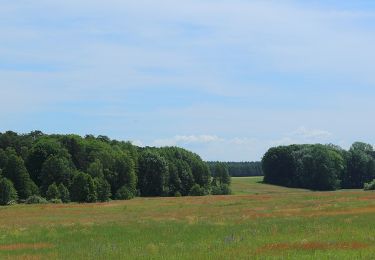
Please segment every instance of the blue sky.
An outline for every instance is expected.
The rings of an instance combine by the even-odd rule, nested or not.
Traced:
[[[0,6],[0,131],[11,130],[24,133],[37,129],[50,133],[104,134],[114,139],[129,140],[139,145],[178,145],[194,151],[207,160],[258,160],[270,146],[294,143],[335,143],[347,148],[357,139],[375,144],[375,122],[373,115],[375,96],[375,50],[375,1],[266,1],[220,0],[157,1],[147,0],[132,1],[122,0],[56,0],[52,1],[2,0]]]

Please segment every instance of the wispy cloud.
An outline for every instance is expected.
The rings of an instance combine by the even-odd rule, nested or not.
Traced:
[[[177,135],[171,138],[161,139],[156,139],[153,143],[153,145],[158,146],[164,146],[183,145],[196,143],[201,144],[222,141],[220,138],[214,135]]]
[[[324,130],[314,129],[309,129],[303,126],[299,128],[291,133],[290,136],[301,137],[307,139],[316,139],[320,140],[328,138],[332,136],[333,135],[329,132]]]

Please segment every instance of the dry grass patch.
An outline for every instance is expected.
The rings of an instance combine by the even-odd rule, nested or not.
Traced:
[[[40,249],[52,248],[55,246],[49,243],[15,243],[17,244],[0,245],[0,250],[3,251],[10,251],[28,249],[35,249],[33,250]]]
[[[354,250],[363,249],[369,247],[369,245],[364,243],[356,242],[336,242],[332,243],[328,242],[324,243],[325,242],[304,242],[302,243],[280,243],[268,244],[261,247],[257,249],[257,253],[278,252],[289,250]]]

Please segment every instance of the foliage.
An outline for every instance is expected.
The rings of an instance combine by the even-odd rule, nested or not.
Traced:
[[[0,176],[0,205],[8,205],[17,200],[18,198],[17,192],[13,185],[13,183],[9,180],[5,178],[1,178]]]
[[[97,196],[96,189],[94,183],[94,182],[91,176],[87,174],[82,172],[78,172],[73,179],[73,182],[71,186],[70,194],[73,201],[82,202],[94,202],[97,200]]]
[[[94,178],[94,182],[96,189],[97,197],[98,201],[104,202],[109,201],[109,200],[111,196],[111,187],[109,183],[103,178]]]
[[[364,143],[357,142],[353,144],[348,152],[334,145],[300,145],[280,146],[269,149],[262,159],[262,165],[264,173],[264,182],[266,183],[292,187],[308,188],[314,190],[332,190],[340,188],[362,188],[365,183],[375,178],[375,164],[372,146]]]
[[[50,199],[49,202],[55,204],[59,204],[63,203],[61,199],[53,198],[54,199]]]
[[[352,145],[347,155],[347,171],[343,178],[343,188],[362,188],[365,183],[370,181],[375,178],[375,161],[372,155],[372,146],[364,143],[357,142]]]
[[[116,193],[116,199],[121,200],[128,200],[134,198],[134,192],[127,187],[128,186],[124,186],[120,188]]]
[[[29,197],[25,200],[26,205],[27,204],[45,204],[49,202],[44,198],[37,195],[33,195]]]
[[[57,183],[55,183],[51,184],[48,188],[48,189],[46,193],[46,198],[49,200],[56,199],[60,199],[61,197],[60,193],[56,184]]]
[[[34,183],[30,178],[30,176],[25,166],[22,158],[18,156],[14,150],[9,147],[6,151],[7,158],[7,162],[3,170],[3,176],[7,178],[12,181],[20,199],[25,199],[30,196],[36,194],[38,190]]]
[[[149,150],[145,150],[141,155],[139,159],[139,183],[138,183],[142,196],[159,196],[164,195],[167,191],[168,166],[166,160],[162,157],[156,152]]]
[[[228,169],[229,175],[232,177],[240,177],[259,176],[263,176],[262,166],[261,162],[221,162],[225,164]],[[216,174],[215,171],[215,167],[218,162],[211,161],[207,163],[213,176]]]
[[[106,201],[113,199],[132,198],[136,196],[185,196],[189,195],[194,185],[198,184],[203,194],[209,194],[211,190],[212,179],[210,170],[206,163],[196,154],[178,147],[167,147],[159,148],[151,147],[143,148],[137,147],[128,142],[113,140],[105,136],[99,136],[87,135],[83,137],[76,135],[48,135],[36,130],[27,134],[18,134],[11,131],[0,133],[0,175],[10,180],[13,184],[21,202],[33,195],[41,195],[51,200],[61,198],[62,202],[83,202]]]
[[[205,191],[204,188],[202,188],[199,184],[195,184],[191,189],[190,193],[188,194],[191,196],[203,196],[205,195]]]
[[[53,155],[50,155],[43,164],[42,167],[40,176],[41,180],[40,179],[42,194],[45,194],[50,184],[53,183],[59,184],[62,183],[67,187],[71,186],[71,181],[73,172],[69,165],[69,161],[66,158]]]
[[[212,194],[215,195],[227,195],[232,194],[232,192],[228,184],[222,184],[220,185],[216,185],[212,187]]]
[[[68,188],[65,187],[63,183],[61,183],[58,185],[59,195],[60,193],[60,198],[64,204],[65,203],[70,202],[70,194]]]
[[[375,179],[371,181],[372,182],[366,183],[364,185],[364,190],[375,190]]]

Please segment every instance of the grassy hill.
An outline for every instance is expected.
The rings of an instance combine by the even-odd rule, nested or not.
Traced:
[[[128,201],[114,201],[109,203],[77,204],[18,205],[0,208],[0,258],[37,259],[118,259],[126,257],[128,259],[258,259],[371,259],[375,252],[375,193],[356,190],[328,192],[314,192],[298,189],[291,189],[263,184],[260,177],[232,178],[233,196],[185,197],[177,198],[138,198]]]

